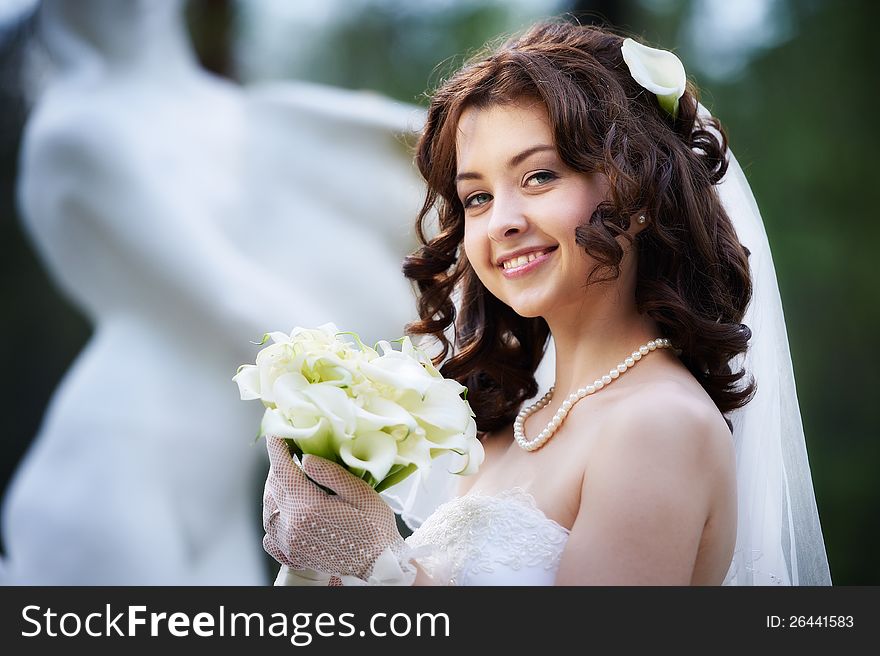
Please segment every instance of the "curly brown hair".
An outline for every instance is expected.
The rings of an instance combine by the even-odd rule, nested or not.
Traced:
[[[597,263],[586,284],[616,279],[624,252],[618,237],[632,240],[627,231],[631,215],[644,212],[652,221],[634,237],[637,262],[636,306],[650,317],[681,352],[681,360],[703,386],[722,414],[746,404],[756,388],[744,370],[731,371],[730,359],[745,352],[751,331],[740,323],[752,293],[747,251],[741,244],[714,188],[727,171],[727,136],[717,119],[698,116],[698,92],[689,82],[675,119],[659,106],[656,97],[634,81],[621,55],[622,37],[605,29],[562,22],[544,22],[469,62],[434,92],[415,159],[429,189],[415,226],[421,247],[404,260],[403,273],[417,285],[419,319],[406,327],[409,334],[432,334],[442,346],[437,365],[453,352],[440,371],[467,386],[480,431],[495,431],[511,423],[523,401],[537,394],[535,371],[543,356],[550,331],[544,318],[523,318],[486,290],[463,253],[464,209],[456,191],[455,129],[464,110],[536,98],[546,106],[558,153],[567,166],[584,173],[602,172],[611,184],[608,196],[572,236]],[[439,225],[435,235],[428,237],[435,210]],[[444,332],[454,324],[454,347]]]

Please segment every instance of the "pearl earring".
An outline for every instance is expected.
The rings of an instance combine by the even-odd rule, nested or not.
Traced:
[[[641,225],[645,224],[647,219],[646,219],[645,215],[640,215],[638,218],[637,222]]]

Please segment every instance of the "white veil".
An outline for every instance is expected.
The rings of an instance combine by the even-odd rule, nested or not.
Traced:
[[[753,288],[753,297],[743,321],[752,331],[748,353],[734,363],[737,369],[743,365],[757,383],[756,395],[747,405],[731,414],[737,466],[738,519],[736,549],[724,585],[831,585],[830,573],[813,489],[780,295],[769,245],[761,216],[748,182],[733,153],[729,151],[729,168],[717,190],[740,240],[748,249]]]

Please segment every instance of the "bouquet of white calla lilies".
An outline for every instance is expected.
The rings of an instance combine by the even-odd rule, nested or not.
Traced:
[[[243,400],[260,399],[266,408],[259,433],[284,438],[293,454],[312,454],[337,462],[381,492],[419,469],[426,473],[433,458],[451,450],[463,458],[463,467],[456,474],[475,473],[485,457],[477,436],[474,414],[465,398],[466,388],[454,380],[444,379],[426,354],[414,346],[408,336],[399,340],[401,351],[384,340],[374,349],[363,344],[356,334],[340,332],[332,323],[315,329],[295,328],[289,335],[277,332],[267,333],[260,345],[273,341],[256,355],[255,365],[243,364],[234,377]]]
[[[656,95],[662,108],[674,118],[678,115],[679,100],[684,93],[687,81],[684,66],[678,57],[670,51],[648,47],[630,38],[625,38],[621,48],[622,56],[633,78],[643,87]]]

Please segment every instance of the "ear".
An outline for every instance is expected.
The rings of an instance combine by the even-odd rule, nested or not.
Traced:
[[[641,209],[630,218],[630,225],[626,232],[632,237],[634,237],[651,223],[651,219],[646,209]]]

